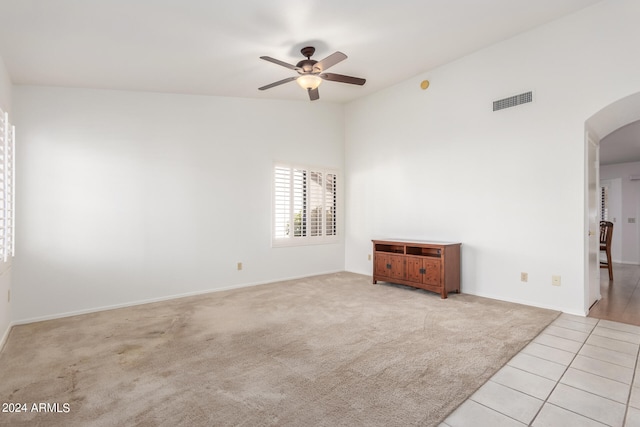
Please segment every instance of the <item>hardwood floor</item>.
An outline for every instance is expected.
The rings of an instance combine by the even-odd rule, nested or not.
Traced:
[[[640,325],[640,266],[623,264],[613,264],[613,273],[614,281],[610,282],[608,276],[606,269],[601,269],[601,300],[594,305],[589,314],[588,317],[603,319],[635,325]]]

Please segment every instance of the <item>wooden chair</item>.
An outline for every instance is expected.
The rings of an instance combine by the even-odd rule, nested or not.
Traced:
[[[612,264],[611,257],[611,243],[613,231],[613,223],[608,221],[600,221],[600,251],[604,251],[606,255],[606,262],[600,261],[600,268],[607,268],[609,273],[609,278],[612,282],[613,278]]]

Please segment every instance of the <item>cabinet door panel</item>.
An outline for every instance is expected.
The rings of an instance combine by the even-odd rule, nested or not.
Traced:
[[[390,269],[386,268],[389,263],[390,265],[389,256],[390,255],[386,254],[376,253],[375,259],[374,272],[376,276],[381,276],[390,277]]]
[[[404,270],[404,257],[401,255],[378,253],[376,254],[375,271],[376,275],[387,277],[394,279],[404,279],[405,275]]]
[[[423,257],[406,256],[406,279],[413,282],[422,283],[424,274],[423,269]]]
[[[423,283],[430,285],[437,286],[441,285],[441,263],[439,259],[425,259],[424,262],[425,273],[423,279]]]
[[[400,255],[389,255],[389,262],[391,266],[390,276],[388,277],[399,279],[405,279],[405,271],[404,267],[405,261],[404,256]]]

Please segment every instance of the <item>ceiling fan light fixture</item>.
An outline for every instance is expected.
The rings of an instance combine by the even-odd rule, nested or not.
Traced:
[[[305,74],[300,76],[296,79],[297,83],[304,89],[313,90],[317,89],[323,80],[318,75],[310,74]]]
[[[311,57],[315,51],[315,48],[309,46],[301,49],[301,53],[307,58],[294,65],[266,56],[262,56],[259,58],[265,60],[297,72],[299,76],[294,76],[280,80],[258,88],[258,90],[265,90],[296,80],[299,86],[307,90],[310,101],[314,101],[319,99],[318,87],[324,80],[363,86],[367,80],[366,79],[332,73],[327,73],[326,70],[347,58],[344,53],[337,51],[330,55],[320,61],[312,60]]]

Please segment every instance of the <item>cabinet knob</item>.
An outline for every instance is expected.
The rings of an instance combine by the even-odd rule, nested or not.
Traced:
[[[392,265],[390,264],[386,264],[386,268],[389,269],[393,268],[392,267]]]

